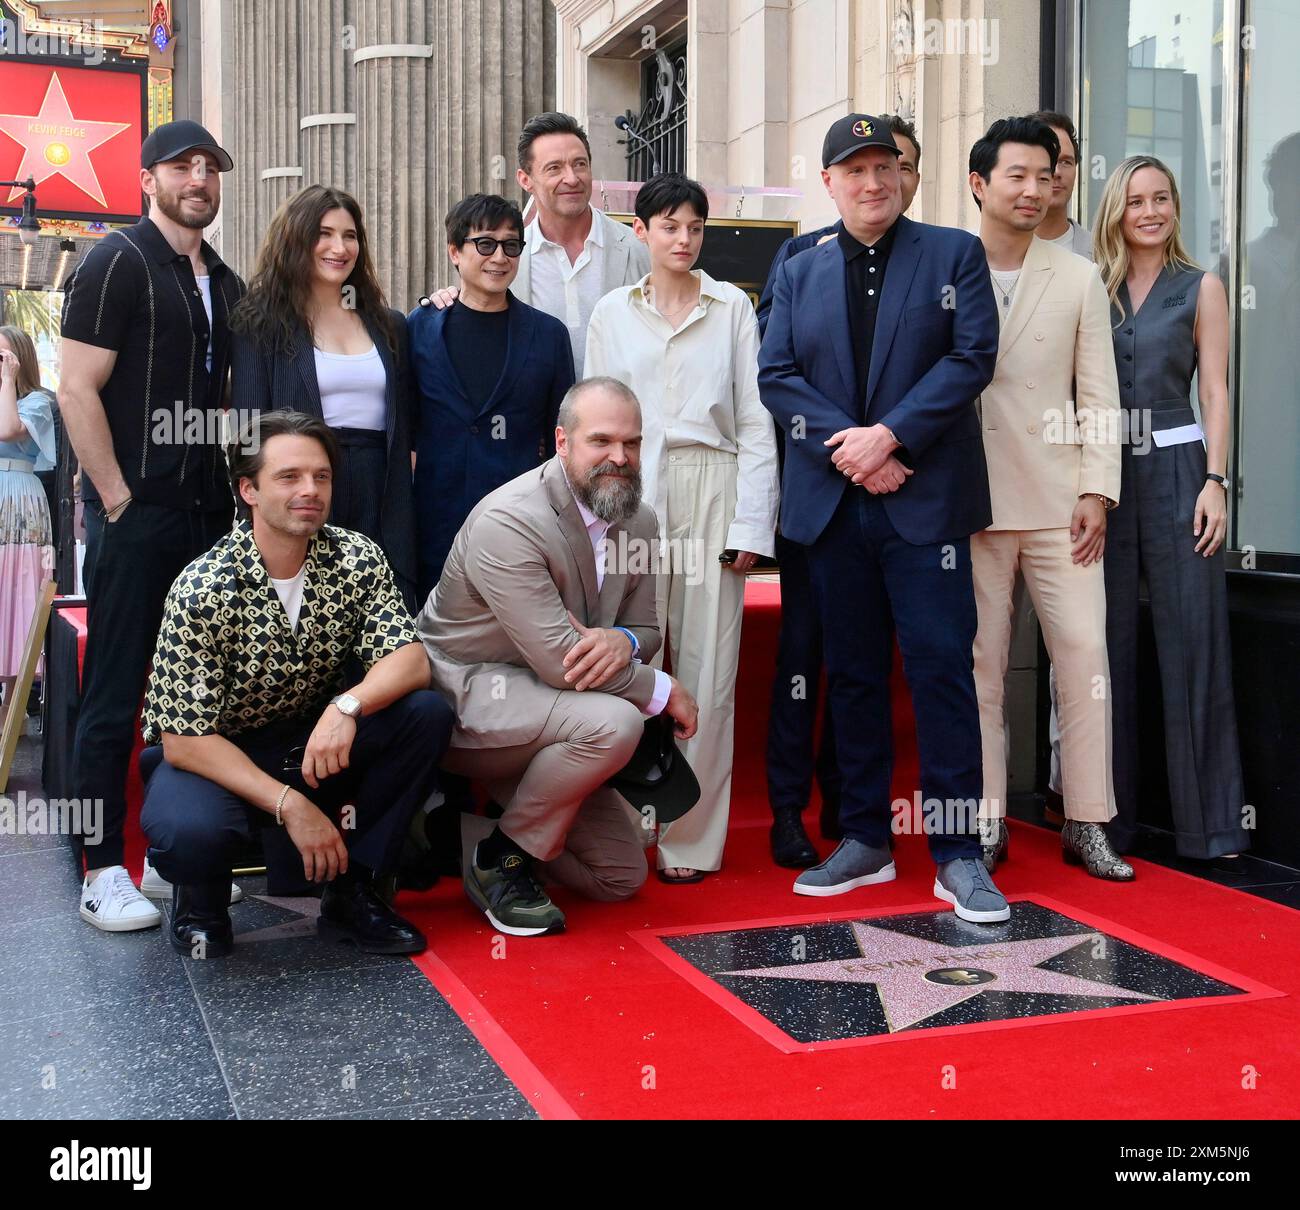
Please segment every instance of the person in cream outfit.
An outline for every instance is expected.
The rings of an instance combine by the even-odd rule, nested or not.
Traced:
[[[1134,871],[1113,852],[1102,825],[1115,816],[1103,556],[1107,513],[1118,501],[1120,485],[1119,392],[1110,342],[1107,296],[1093,264],[1033,235],[1048,207],[1059,142],[1049,126],[1031,117],[994,122],[970,153],[970,184],[981,211],[980,227],[1002,323],[994,378],[981,394],[981,423],[991,491],[993,524],[970,538],[979,627],[974,646],[974,671],[980,711],[984,774],[980,830],[985,863],[991,871],[1007,851],[1004,697],[1016,577],[1022,573],[1056,671],[1059,702],[1066,825],[1062,835],[1063,856],[1099,878],[1129,880]]]

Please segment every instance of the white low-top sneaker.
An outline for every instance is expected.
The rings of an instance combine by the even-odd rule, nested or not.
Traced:
[[[170,901],[172,893],[172,884],[159,874],[146,857],[144,861],[140,891],[150,899],[165,900]],[[245,896],[238,884],[232,882],[229,902],[233,904],[241,901]]]
[[[160,911],[144,897],[132,882],[126,869],[119,865],[106,868],[92,882],[87,878],[83,883],[80,905],[80,918],[104,931],[118,932],[139,930],[159,926],[162,919]]]

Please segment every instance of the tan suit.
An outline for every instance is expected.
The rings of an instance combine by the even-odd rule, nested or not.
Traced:
[[[1079,496],[1094,492],[1118,502],[1120,488],[1119,397],[1106,294],[1095,265],[1071,252],[1035,237],[1027,253],[1001,333],[995,376],[981,396],[980,408],[994,523],[970,540],[978,614],[974,659],[983,748],[985,816],[1005,815],[1006,781],[1004,690],[1017,573],[1023,573],[1055,669],[1059,696],[1065,806],[1068,818],[1100,822],[1115,815],[1110,756],[1111,736],[1109,678],[1105,644],[1105,589],[1101,562],[1085,567],[1072,563],[1069,525]]]
[[[656,678],[649,662],[662,642],[656,620],[653,563],[638,561],[639,552],[651,553],[658,534],[653,510],[643,504],[629,523],[611,526],[606,541],[629,555],[611,562],[599,593],[592,545],[558,458],[496,489],[476,506],[456,537],[440,579],[416,622],[431,663],[434,686],[452,702],[459,720],[443,765],[448,771],[484,781],[504,810],[500,829],[543,864],[542,873],[595,898],[621,898],[638,888],[646,875],[642,843],[622,798],[603,784],[624,765],[640,739]],[[565,687],[563,657],[579,639],[565,611],[592,627],[624,626],[637,635],[642,663],[634,661],[602,687],[579,692]]]

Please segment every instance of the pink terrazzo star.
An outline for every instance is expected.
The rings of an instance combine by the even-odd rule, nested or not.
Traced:
[[[991,943],[986,946],[955,947],[951,951],[942,944],[853,921],[852,926],[862,958],[719,972],[723,974],[764,978],[876,984],[890,1033],[905,1030],[944,1010],[987,991],[1019,992],[1143,1000],[1162,999],[1129,989],[1081,977],[1044,970],[1038,964],[1085,943],[1116,944],[1098,933]]]

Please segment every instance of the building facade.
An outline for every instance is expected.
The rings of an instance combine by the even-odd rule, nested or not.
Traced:
[[[807,228],[835,217],[818,175],[821,140],[831,121],[847,112],[900,113],[915,121],[922,147],[921,186],[910,217],[974,230],[979,219],[967,183],[968,149],[992,120],[1048,107],[1072,115],[1083,141],[1074,217],[1090,226],[1109,172],[1130,153],[1151,152],[1167,162],[1180,182],[1185,240],[1197,263],[1222,275],[1230,295],[1232,430],[1229,570],[1237,702],[1248,797],[1258,816],[1256,851],[1300,863],[1300,773],[1291,753],[1300,706],[1300,310],[1300,141],[1292,67],[1300,51],[1300,6],[1281,0],[555,0],[559,26],[558,105],[586,119],[596,168],[614,198],[621,180],[643,180],[651,163],[695,175],[740,218],[795,217]],[[1009,674],[1013,793],[1044,784],[1045,665],[1031,618],[1019,627]],[[1166,822],[1159,701],[1153,692],[1143,699],[1144,791],[1154,823]],[[1153,665],[1143,685],[1159,684]]]
[[[515,181],[515,143],[527,116],[555,106],[555,26],[548,0],[181,0],[188,8],[191,43],[201,31],[200,59],[177,84],[189,105],[199,104],[204,122],[230,151],[237,165],[226,181],[219,237],[224,257],[245,272],[252,270],[260,235],[281,202],[308,183],[332,184],[357,196],[365,216],[379,275],[391,305],[406,312],[431,288],[451,280],[442,223],[449,207],[466,194],[487,190],[525,201]]]

